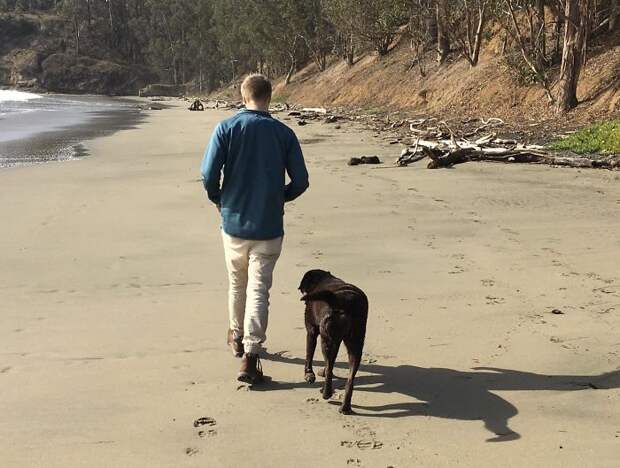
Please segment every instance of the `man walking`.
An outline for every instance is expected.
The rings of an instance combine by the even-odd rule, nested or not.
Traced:
[[[213,133],[202,163],[201,169],[204,185],[210,200],[215,203],[221,213],[224,250],[229,279],[228,303],[230,323],[227,340],[235,356],[243,358],[238,380],[252,384],[262,379],[262,373],[258,354],[265,339],[268,320],[269,292],[272,282],[272,273],[282,248],[284,203],[295,199],[308,188],[308,175],[299,143],[295,134],[291,129],[271,116],[268,111],[272,92],[272,85],[264,75],[255,74],[247,77],[240,86],[245,108],[232,117],[218,124]],[[291,181],[285,184],[285,171]]]

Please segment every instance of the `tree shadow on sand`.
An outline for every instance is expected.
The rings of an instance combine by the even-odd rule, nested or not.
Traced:
[[[508,401],[493,393],[493,391],[534,391],[538,390],[571,391],[620,388],[620,370],[593,376],[565,375],[545,375],[522,371],[485,367],[474,368],[471,372],[442,368],[427,368],[410,365],[386,366],[373,363],[361,366],[360,371],[371,375],[357,375],[355,386],[355,392],[397,393],[418,401],[408,401],[377,406],[352,405],[358,417],[398,418],[412,416],[424,416],[463,420],[480,420],[494,436],[486,441],[497,442],[520,439],[520,434],[511,430],[508,424],[509,419],[519,413],[517,408]],[[264,360],[300,366],[300,381],[303,374],[304,359],[285,356],[286,352],[266,353]],[[261,390],[284,390],[309,386],[304,382],[289,383],[272,381],[266,384]],[[346,363],[336,363],[336,368],[347,369]]]

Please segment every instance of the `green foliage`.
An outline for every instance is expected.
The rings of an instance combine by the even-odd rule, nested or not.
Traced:
[[[200,0],[0,0],[0,12],[36,21],[37,16],[20,14],[44,12],[41,16],[59,23],[51,39],[50,28],[40,27],[42,34],[47,34],[45,54],[60,53],[129,65],[147,67],[158,75],[160,81],[174,84],[191,83],[209,89],[237,79],[247,73],[258,71],[272,77],[286,75],[288,80],[300,67],[314,61],[319,70],[325,70],[328,55],[341,55],[352,66],[359,52],[373,50],[381,56],[389,53],[395,39],[402,34],[408,38],[417,62],[423,74],[423,56],[439,44],[442,56],[451,51],[466,57],[475,65],[483,39],[488,39],[491,30],[485,25],[498,21],[510,39],[511,47],[505,59],[507,66],[517,71],[516,75],[524,83],[547,80],[545,70],[550,49],[543,40],[555,26],[548,12],[546,22],[541,22],[540,6],[550,5],[540,0]],[[0,24],[0,48],[14,48],[16,41],[24,37],[26,24],[13,31]],[[597,9],[599,15],[606,11],[604,0]],[[561,48],[557,44],[554,54]]]
[[[381,55],[387,54],[390,46],[400,27],[408,23],[409,19],[407,1],[381,0],[329,0],[326,5],[332,22],[345,32],[354,36],[377,51]]]
[[[2,49],[5,44],[20,39],[36,32],[37,28],[35,23],[25,18],[15,15],[4,15],[0,13],[0,49]]]
[[[579,154],[588,153],[611,153],[620,154],[620,120],[610,121],[597,123],[583,129],[565,139],[554,142],[549,145],[550,149],[563,150],[569,150]]]
[[[520,52],[515,49],[508,49],[504,54],[502,58],[503,63],[508,70],[510,71],[515,82],[522,86],[527,86],[540,82],[539,78],[527,64],[523,58]]]

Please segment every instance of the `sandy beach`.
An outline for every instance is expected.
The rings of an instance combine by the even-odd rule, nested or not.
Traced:
[[[620,173],[521,165],[463,164],[454,169],[430,171],[423,161],[408,168],[347,167],[348,157],[375,154],[390,164],[399,151],[355,127],[316,123],[294,128],[300,138],[310,173],[310,191],[287,208],[285,248],[276,268],[264,369],[272,382],[250,390],[234,380],[240,363],[225,348],[227,285],[217,212],[208,202],[199,179],[199,160],[215,123],[231,113],[217,110],[194,113],[180,107],[149,113],[143,125],[86,143],[91,155],[76,161],[0,169],[0,249],[0,467],[382,467],[616,467],[620,444]],[[302,381],[305,332],[297,287],[304,271],[321,267],[365,290],[371,302],[364,360],[353,397],[354,416],[339,415],[336,404],[345,380],[336,380],[338,391],[330,403],[319,398],[320,381],[310,386]],[[345,353],[341,350],[337,375],[346,374]],[[194,421],[202,417],[214,419],[195,428]]]

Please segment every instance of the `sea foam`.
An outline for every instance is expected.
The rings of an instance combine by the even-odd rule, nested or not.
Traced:
[[[42,96],[37,94],[19,91],[17,90],[4,90],[0,89],[0,102],[23,102],[31,100],[41,98]]]

